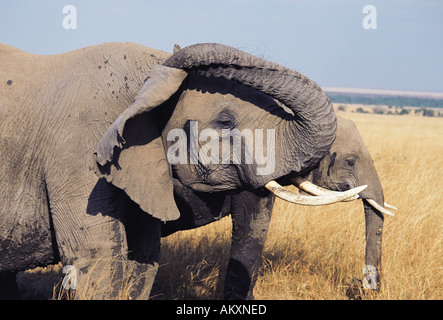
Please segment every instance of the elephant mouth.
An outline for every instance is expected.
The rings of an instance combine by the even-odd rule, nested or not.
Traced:
[[[352,201],[360,198],[358,194],[368,186],[365,185],[342,192],[329,190],[318,186],[308,181],[301,177],[298,176],[291,179],[291,182],[299,189],[311,194],[313,196],[305,196],[289,191],[274,181],[270,181],[265,187],[275,194],[278,197],[290,202],[305,205],[321,205],[345,201]],[[378,203],[373,199],[365,199],[372,207],[384,214],[394,216],[394,214],[387,209],[396,210],[398,209],[396,207],[384,202],[383,206]]]

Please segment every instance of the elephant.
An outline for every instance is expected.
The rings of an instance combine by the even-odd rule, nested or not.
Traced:
[[[134,269],[137,273],[147,275],[134,288],[134,296],[145,297],[149,294],[152,279],[151,272],[156,272],[156,260],[155,253],[149,256],[144,253],[144,248],[158,248],[157,226],[150,222],[151,216],[143,214],[124,192],[98,178],[91,169],[93,161],[92,152],[109,125],[129,106],[147,77],[152,66],[161,63],[169,57],[169,53],[130,43],[107,43],[56,55],[35,55],[4,44],[0,44],[0,178],[2,189],[0,196],[0,292],[3,298],[18,298],[18,290],[15,278],[18,271],[60,262],[74,273],[69,273],[64,288],[71,292],[87,278],[83,276],[90,270],[89,286],[94,284],[95,291],[90,291],[90,297],[101,299],[117,296],[115,290],[108,289],[110,283],[122,278],[125,268]],[[138,235],[130,230],[144,224],[151,233]],[[97,267],[99,259],[106,265],[110,264],[109,275],[100,274],[104,271]]]
[[[97,165],[96,174],[127,193],[145,212],[156,212],[155,204],[146,194],[151,178],[151,170],[143,168],[153,163],[163,170],[161,185],[170,185],[179,213],[162,210],[155,217],[165,222],[161,227],[161,236],[167,236],[179,230],[192,229],[210,223],[230,214],[232,218],[233,230],[230,258],[225,278],[224,295],[226,299],[253,299],[253,290],[276,196],[288,201],[304,205],[322,205],[340,201],[350,201],[361,197],[365,202],[367,235],[366,262],[371,273],[370,279],[375,279],[376,271],[380,266],[383,213],[391,213],[379,203],[384,204],[381,185],[369,154],[356,128],[350,122],[335,116],[330,100],[315,83],[295,71],[250,55],[230,47],[217,44],[199,44],[179,50],[155,70],[136,97],[134,102],[108,129],[95,150]],[[262,144],[261,154],[275,153],[275,160],[271,166],[272,170],[263,170],[263,162],[258,158],[248,162],[248,134],[241,134],[249,128],[274,130],[276,145],[253,136],[254,145]],[[152,112],[159,109],[167,110],[171,109],[155,135],[149,138],[143,132],[147,127],[152,128]],[[233,161],[224,162],[223,143],[227,137],[235,141],[239,134],[244,140],[239,154],[229,148],[227,154]],[[294,184],[314,196],[305,196],[289,192],[279,184]],[[142,152],[140,148],[158,148],[157,140],[161,140],[159,152]],[[354,171],[343,167],[342,162],[349,162],[354,159]],[[329,162],[328,171],[321,170]],[[365,278],[373,289],[374,284]]]
[[[337,128],[336,137],[328,154],[321,159],[315,168],[303,176],[289,174],[281,179],[282,184],[289,185],[296,185],[303,194],[319,195],[330,194],[339,191],[347,190],[359,185],[369,186],[356,196],[343,201],[350,201],[362,199],[366,223],[366,255],[363,281],[355,279],[346,292],[349,297],[358,299],[363,289],[379,289],[381,261],[381,249],[384,215],[394,215],[389,209],[397,210],[397,208],[385,202],[380,181],[372,159],[356,126],[353,121],[337,116]],[[247,200],[250,195],[244,193],[244,198],[234,199],[243,204],[242,210],[238,215],[232,214],[233,228],[232,250],[225,282],[225,297],[237,299],[252,299],[254,286],[256,281],[264,243],[272,216],[270,212],[265,210],[261,211],[254,207],[250,207],[251,202]],[[162,225],[162,236],[167,236],[179,230],[189,230],[216,221],[230,213],[220,205],[215,213],[209,206],[210,201],[215,202],[213,198],[205,202],[200,199],[193,200],[194,206],[188,210],[181,212],[180,219],[169,221]],[[252,244],[251,234],[257,234],[261,227],[261,232],[258,243]],[[273,203],[273,199],[269,199],[269,203]]]
[[[363,184],[369,186],[357,195],[359,196],[344,201],[351,201],[357,198],[362,199],[366,225],[365,267],[362,269],[365,276],[362,281],[355,279],[348,289],[346,293],[351,298],[361,298],[362,289],[373,289],[377,292],[380,287],[382,244],[384,215],[395,216],[389,209],[398,210],[397,208],[384,201],[383,189],[371,156],[354,122],[350,120],[337,116],[337,129],[336,138],[329,152],[309,174],[305,177],[307,180],[297,177],[290,180],[303,191],[313,195],[329,194],[331,190],[339,191]]]
[[[76,289],[76,283],[93,288],[93,299],[116,298],[127,270],[131,272],[131,298],[147,299],[158,269],[161,237],[181,229],[203,225],[229,214],[233,220],[233,239],[225,286],[225,298],[251,298],[259,259],[249,252],[261,252],[266,235],[275,195],[300,204],[325,204],[356,198],[367,186],[345,190],[348,185],[341,185],[338,192],[321,190],[322,194],[309,196],[291,193],[278,184],[305,176],[316,170],[320,176],[319,162],[329,155],[337,133],[337,120],[330,100],[316,83],[295,71],[221,44],[199,44],[176,50],[173,54],[131,43],[107,43],[56,55],[34,55],[6,45],[0,45],[0,144],[2,192],[0,196],[0,280],[5,284],[0,293],[8,298],[18,293],[14,276],[19,271],[60,261],[76,276],[66,283],[68,289]],[[243,154],[228,146],[221,154],[230,161],[215,161],[216,148],[204,148],[202,137],[186,139],[205,130],[214,143],[227,136],[229,141],[238,139]],[[109,258],[108,273],[97,267],[97,261]],[[368,209],[367,226],[380,211]],[[249,158],[250,142],[259,151]],[[241,133],[255,131],[251,141]],[[212,151],[208,161],[201,149]],[[263,130],[273,139],[263,140]],[[367,241],[372,243],[374,235],[370,233]]]

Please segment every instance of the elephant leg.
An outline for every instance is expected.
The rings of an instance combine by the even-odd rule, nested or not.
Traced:
[[[131,299],[148,299],[158,270],[158,264],[160,253],[161,227],[161,221],[141,211],[136,204],[128,213],[125,225],[127,234],[128,246],[129,253],[128,256],[133,269],[136,276],[132,279],[131,294]]]
[[[94,219],[85,216],[81,224],[69,223],[69,230],[56,231],[57,243],[59,248],[61,261],[64,267],[64,273],[71,269],[71,279],[75,282],[67,283],[63,282],[63,289],[76,289],[76,298],[83,299],[95,299],[99,300],[108,299],[114,299],[121,294],[121,290],[124,286],[124,281],[125,271],[127,267],[127,249],[123,224],[119,221],[105,217],[94,217]],[[54,222],[55,229],[60,230],[59,223]]]
[[[257,279],[260,261],[271,218],[273,205],[275,198],[264,190],[262,194],[255,194],[249,191],[245,191],[232,197],[231,213],[233,224],[233,231],[231,249],[231,253],[226,275],[224,290],[225,299],[253,299],[253,289]]]
[[[18,286],[16,280],[16,272],[3,272],[1,273],[0,274],[0,300],[14,300],[19,299],[19,291]]]
[[[124,223],[123,206],[116,192],[116,188],[102,180],[95,179],[96,184],[89,187],[80,188],[81,192],[77,193],[78,187],[66,185],[66,192],[59,188],[52,190],[52,185],[48,184],[51,214],[61,261],[66,275],[62,284],[62,290],[75,289],[76,299],[115,299],[120,295],[125,282],[124,275],[127,268],[127,243]]]

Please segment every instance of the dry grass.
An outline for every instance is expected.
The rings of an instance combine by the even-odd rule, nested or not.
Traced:
[[[384,188],[385,197],[388,202],[398,207],[395,217],[386,217],[384,230],[382,284],[378,295],[365,295],[363,299],[443,299],[442,240],[443,203],[442,197],[443,183],[443,119],[407,116],[393,116],[369,114],[341,113],[340,115],[355,121],[373,158]],[[254,293],[256,299],[348,299],[346,292],[354,277],[361,279],[364,262],[365,231],[362,205],[360,201],[313,208],[293,205],[277,200]],[[229,257],[231,230],[231,221],[228,217],[212,224],[195,230],[176,233],[162,240],[162,257],[158,274],[152,294],[154,299],[222,299],[223,279]],[[122,291],[118,297],[125,300],[128,283],[122,282]],[[89,299],[95,294],[87,291],[82,298]]]
[[[442,197],[443,183],[443,119],[407,116],[394,116],[367,114],[341,113],[340,115],[355,121],[373,158],[384,188],[385,197],[388,202],[398,207],[395,217],[386,217],[383,243],[382,274],[382,285],[378,295],[363,296],[363,299],[443,299],[442,240],[443,203]],[[256,299],[347,299],[346,292],[354,277],[361,278],[364,265],[364,247],[365,243],[364,216],[361,202],[347,203],[314,208],[291,205],[277,200],[262,260],[262,265],[254,292]],[[223,277],[228,261],[231,229],[230,218],[218,222],[199,229],[177,233],[163,240],[162,247],[162,261],[154,291],[156,299],[216,299],[222,296]]]
[[[130,294],[133,283],[131,275],[133,270],[133,267],[125,261],[114,258],[102,258],[91,263],[91,267],[86,276],[81,279],[83,280],[78,281],[75,292],[69,289],[63,289],[62,278],[53,289],[53,299],[58,300],[64,299],[69,300],[77,299],[82,300],[107,300],[111,299],[116,300],[126,300],[130,299]],[[119,276],[116,276],[116,272],[120,272]],[[94,281],[91,280],[94,275]],[[114,267],[118,265],[118,269]]]

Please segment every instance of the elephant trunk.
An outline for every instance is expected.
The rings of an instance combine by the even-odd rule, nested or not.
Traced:
[[[336,118],[331,102],[319,86],[303,75],[295,71],[230,47],[218,44],[197,44],[183,49],[175,53],[163,64],[168,67],[180,69],[208,77],[220,77],[240,83],[267,94],[287,107],[294,113],[291,130],[291,136],[284,138],[290,140],[291,149],[286,151],[289,155],[288,159],[292,159],[290,168],[285,168],[285,172],[279,172],[280,175],[288,174],[292,171],[301,172],[310,169],[317,164],[319,160],[325,156],[334,141],[336,132]]]
[[[364,272],[366,275],[363,284],[366,289],[378,289],[379,278],[381,265],[383,228],[384,218],[384,213],[378,210],[370,203],[384,204],[384,198],[381,184],[376,173],[375,172],[375,177],[368,188],[361,193],[360,196],[363,200],[363,204],[365,216],[366,239],[365,258],[365,267]]]
[[[366,262],[366,265],[371,265],[378,268],[380,267],[381,259],[381,250],[383,227],[384,218],[382,213],[381,213],[372,206],[365,200],[363,200],[364,204],[363,203],[364,208],[366,225],[366,254],[365,258]]]

